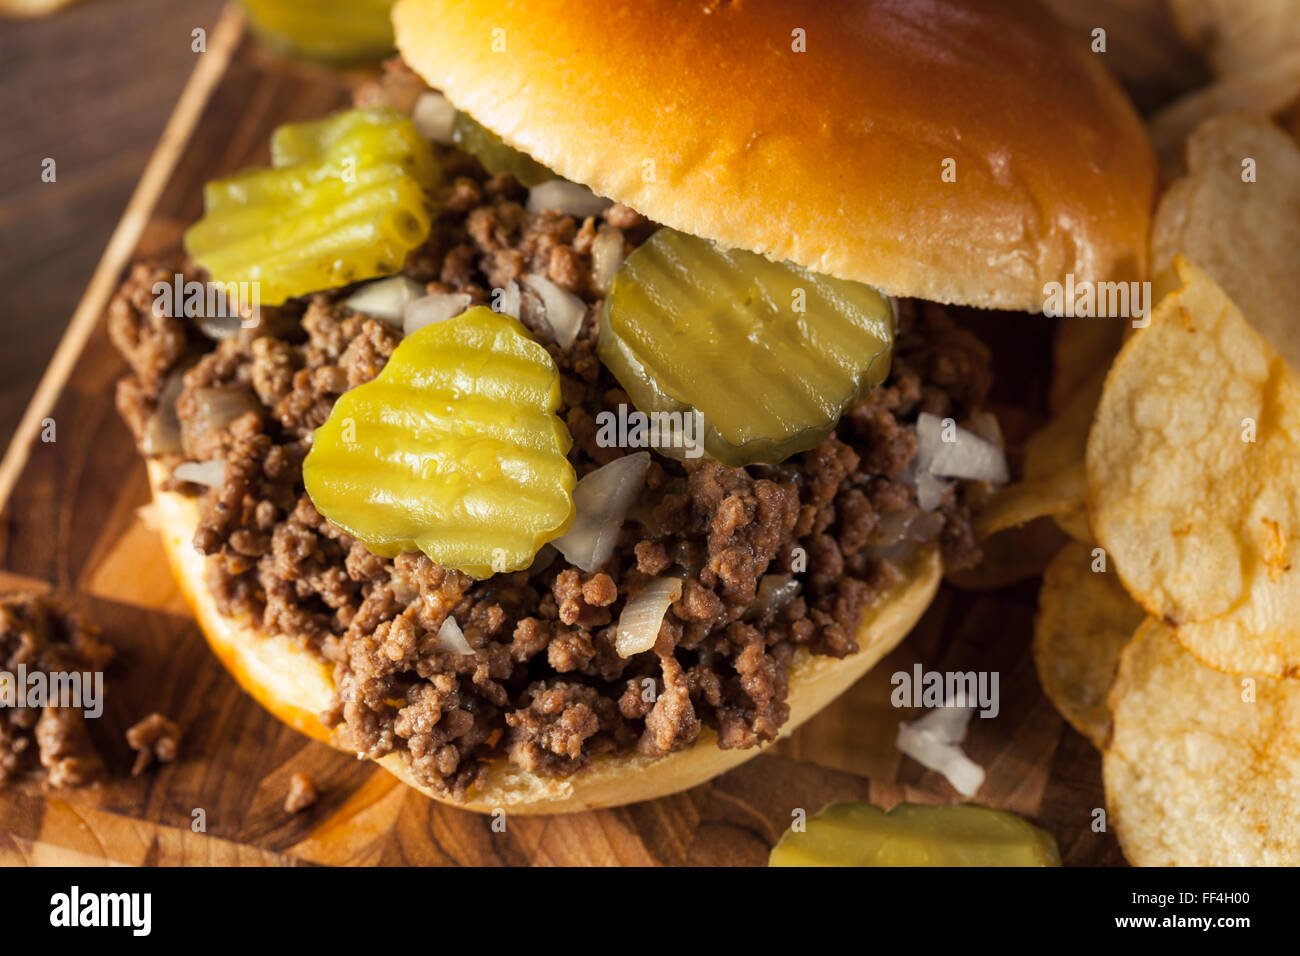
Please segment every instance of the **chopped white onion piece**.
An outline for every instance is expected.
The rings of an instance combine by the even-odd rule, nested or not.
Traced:
[[[924,511],[933,511],[939,507],[942,502],[943,496],[952,485],[952,481],[938,478],[928,472],[919,472],[916,477],[915,487],[918,504]]]
[[[143,449],[146,455],[156,456],[167,454],[179,454],[182,450],[181,428],[176,408],[176,403],[184,388],[184,369],[175,369],[165,381],[154,412],[147,424],[143,441]]]
[[[221,341],[237,337],[242,326],[243,317],[237,314],[231,315],[217,315],[211,316],[204,314],[195,317],[195,322],[204,336],[213,341]]]
[[[510,316],[519,319],[522,315],[522,290],[518,283],[513,280],[508,280],[499,301],[500,308],[495,310],[501,314]]]
[[[407,305],[424,294],[424,286],[405,276],[395,276],[365,284],[343,303],[353,310],[400,328],[403,323],[404,312]]]
[[[569,563],[589,573],[596,571],[612,555],[628,510],[643,488],[651,458],[649,452],[643,451],[621,457],[593,471],[581,479],[576,486],[573,495],[576,514],[573,524],[565,535],[551,542]]]
[[[444,96],[434,91],[420,93],[414,104],[412,111],[412,119],[417,129],[423,137],[433,142],[445,145],[452,144],[452,128],[456,110]]]
[[[795,580],[791,574],[785,573],[765,574],[759,582],[754,603],[746,614],[755,617],[760,617],[770,611],[779,610],[796,598],[801,590],[801,582]]]
[[[947,706],[932,709],[915,722],[900,722],[896,742],[898,749],[926,767],[941,773],[958,792],[967,797],[974,796],[984,781],[985,771],[962,751],[959,745],[965,739],[967,728],[975,707]]]
[[[594,289],[602,294],[606,294],[610,289],[615,276],[623,260],[623,248],[624,238],[621,229],[606,223],[600,227],[592,244],[591,253],[593,265],[591,282]]]
[[[597,196],[585,186],[563,179],[554,179],[542,183],[530,189],[526,207],[529,212],[537,214],[547,210],[554,210],[579,219],[595,216],[613,204],[611,201]]]
[[[219,487],[224,481],[226,462],[222,459],[214,459],[203,462],[183,462],[174,469],[172,476],[178,480],[211,487]]]
[[[921,471],[940,477],[986,481],[994,483],[1004,483],[1010,478],[1005,455],[1001,448],[970,431],[955,425],[951,426],[954,441],[945,441],[943,419],[928,413],[920,413],[917,423],[919,467]]]
[[[551,328],[559,345],[567,349],[572,345],[580,330],[586,309],[585,303],[579,298],[566,291],[544,276],[533,274],[525,276],[524,281],[538,296],[542,301],[547,321]]]
[[[604,296],[614,285],[614,277],[623,261],[623,230],[611,225],[606,222],[597,232],[591,244],[591,286]]]
[[[444,651],[462,655],[474,654],[474,650],[465,638],[462,630],[453,616],[448,615],[440,627],[437,637],[439,648]]]
[[[428,325],[447,320],[461,314],[469,308],[473,298],[467,293],[431,293],[407,303],[404,313],[403,324],[404,334],[409,335]]]
[[[969,422],[970,430],[979,436],[1001,448],[1005,448],[1005,442],[998,419],[993,413],[981,410],[972,413]]]
[[[621,657],[627,658],[651,649],[656,643],[661,626],[671,604],[681,596],[682,584],[680,578],[654,578],[646,584],[645,588],[628,600],[619,618],[614,648]]]

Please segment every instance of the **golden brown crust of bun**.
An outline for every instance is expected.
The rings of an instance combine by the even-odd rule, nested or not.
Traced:
[[[1147,234],[1156,186],[1156,161],[1144,127],[1103,61],[1033,0],[932,0],[921,5],[882,0],[541,0],[507,4],[492,0],[400,0],[393,13],[398,45],[406,62],[459,108],[560,174],[680,230],[904,296],[1015,310],[1041,309],[1044,284],[1072,272],[1077,280],[1132,280],[1145,275]],[[807,52],[793,52],[793,31],[803,29]],[[956,182],[940,178],[947,159],[955,160]]]
[[[222,615],[204,581],[205,558],[191,546],[199,515],[194,500],[161,488],[166,472],[158,462],[149,462],[149,475],[165,547],[175,575],[211,647],[244,690],[278,718],[318,740],[338,745],[316,715],[329,705],[333,685],[330,669],[287,637],[264,634],[251,620],[238,620]],[[486,786],[472,790],[466,803],[440,798],[413,778],[402,756],[392,753],[378,762],[404,782],[431,797],[464,809],[487,813],[500,808],[510,813],[531,814],[571,812],[647,800],[691,788],[757,755],[760,749],[722,750],[716,746],[716,734],[706,730],[692,747],[658,759],[635,754],[596,759],[590,769],[570,777],[543,778],[500,760],[491,767]],[[938,586],[942,571],[937,554],[927,553],[907,569],[903,582],[869,608],[858,631],[859,653],[843,659],[811,655],[801,649],[789,674],[791,715],[781,734],[787,735],[851,685],[903,639],[928,606]]]

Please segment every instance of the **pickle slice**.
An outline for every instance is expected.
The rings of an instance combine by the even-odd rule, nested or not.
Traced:
[[[257,281],[261,304],[276,305],[291,297],[400,271],[408,252],[423,242],[431,227],[432,207],[428,192],[441,176],[430,145],[421,137],[411,121],[393,109],[358,109],[341,112],[324,120],[281,126],[272,137],[272,169],[249,169],[205,185],[205,216],[185,233],[185,249],[218,282]]]
[[[498,136],[465,113],[457,111],[452,126],[452,141],[466,151],[472,153],[490,174],[510,173],[522,185],[529,187],[557,178],[556,174],[524,153],[509,146]]]
[[[643,414],[699,412],[704,418],[704,453],[730,466],[777,462],[820,443],[833,429],[843,411],[883,381],[889,370],[892,341],[892,308],[887,298],[870,286],[820,275],[787,263],[774,263],[753,252],[723,249],[705,240],[662,227],[628,257],[617,273],[603,307],[598,348],[599,355]]]
[[[305,3],[300,0],[244,0],[244,6],[254,31],[270,45],[285,52],[331,63],[341,64],[379,58],[393,48],[394,39],[390,13],[395,0],[353,0],[349,2]]]
[[[479,578],[529,567],[538,549],[567,531],[574,517],[575,471],[565,456],[573,440],[557,413],[561,398],[559,372],[548,352],[514,319],[477,306],[452,319],[428,325],[402,340],[377,378],[343,394],[315,436],[303,468],[306,490],[318,511],[377,554],[391,558],[400,551],[421,550],[435,562]]]
[[[1053,836],[1015,815],[974,804],[940,805],[899,804],[887,812],[869,803],[833,803],[807,821],[804,833],[787,830],[771,853],[770,866],[1003,866],[1018,867],[1061,866],[1059,852]]]

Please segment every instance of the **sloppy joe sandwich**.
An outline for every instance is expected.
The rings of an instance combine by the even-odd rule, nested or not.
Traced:
[[[145,455],[170,557],[211,646],[247,691],[295,728],[374,761],[434,798],[480,811],[561,812],[643,800],[691,787],[753,756],[846,689],[904,637],[930,602],[944,573],[979,561],[972,513],[1008,475],[998,422],[986,408],[990,353],[948,307],[1037,311],[1048,283],[1142,278],[1156,164],[1138,117],[1099,61],[1035,3],[938,1],[914,12],[899,3],[533,0],[511,3],[398,0],[393,16],[401,58],[346,111],[276,131],[269,165],[207,184],[204,216],[188,230],[184,263],[138,263],[110,308],[110,332],[130,367],[117,400]],[[251,300],[225,310],[157,298],[177,274]]]

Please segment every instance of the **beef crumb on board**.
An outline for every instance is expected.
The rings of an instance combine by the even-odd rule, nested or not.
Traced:
[[[177,754],[182,733],[179,726],[159,713],[154,712],[137,722],[125,732],[126,742],[138,752],[131,772],[133,776],[138,776],[154,763],[167,763],[173,761]]]
[[[16,682],[21,667],[26,674],[85,673],[102,672],[114,656],[113,647],[99,638],[98,631],[58,599],[28,591],[0,593],[0,680]],[[17,706],[17,695],[23,690],[15,686],[4,693],[6,699],[12,694],[16,706],[0,706],[0,785],[25,774],[43,774],[45,783],[52,788],[71,788],[87,784],[102,776],[105,768],[86,728],[84,708],[48,705],[40,707]]]
[[[319,795],[318,790],[313,780],[306,773],[298,772],[290,778],[289,787],[284,804],[285,813],[295,814],[307,809],[312,806],[318,801]]]

